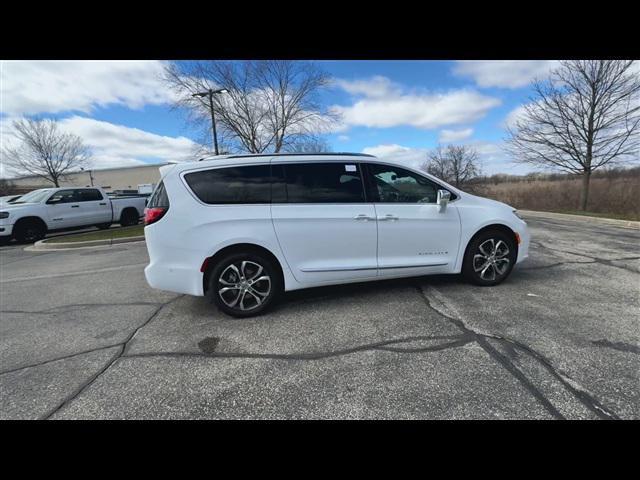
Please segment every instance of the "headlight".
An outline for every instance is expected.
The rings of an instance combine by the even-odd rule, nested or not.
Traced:
[[[517,210],[512,210],[513,214],[521,220],[524,221],[524,218],[519,214]]]
[[[0,212],[0,219],[4,219],[9,217],[9,212]]]

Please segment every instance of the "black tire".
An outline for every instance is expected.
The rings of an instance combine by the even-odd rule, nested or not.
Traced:
[[[43,222],[36,220],[24,220],[17,223],[14,228],[13,235],[17,242],[22,243],[34,243],[44,238],[47,231],[46,227]]]
[[[464,278],[469,282],[481,286],[493,286],[502,282],[510,275],[517,258],[517,248],[513,238],[501,230],[488,230],[475,236],[470,243],[465,253],[462,271]]]
[[[100,224],[96,225],[97,228],[101,230],[105,230],[111,227],[111,223],[102,223],[104,224]]]
[[[122,227],[136,225],[139,223],[139,215],[136,209],[128,208],[123,211],[121,215],[120,223]]]
[[[282,281],[280,272],[270,259],[258,253],[248,252],[246,253],[234,253],[221,258],[209,273],[207,296],[222,311],[234,317],[248,317],[261,314],[273,305],[282,292]],[[247,262],[243,273],[241,269],[243,262]],[[223,293],[220,289],[226,289]],[[263,278],[268,276],[268,280]],[[258,281],[254,279],[263,279]]]

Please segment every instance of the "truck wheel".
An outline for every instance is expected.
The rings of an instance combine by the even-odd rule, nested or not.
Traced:
[[[111,227],[111,223],[102,223],[104,224],[100,224],[96,225],[97,228],[101,230],[105,230]]]
[[[121,216],[120,223],[122,227],[136,225],[139,223],[139,217],[138,212],[134,209],[126,209]]]
[[[46,234],[46,226],[41,222],[37,220],[25,220],[23,221],[19,221],[14,228],[13,237],[20,243],[33,243],[44,238]]]

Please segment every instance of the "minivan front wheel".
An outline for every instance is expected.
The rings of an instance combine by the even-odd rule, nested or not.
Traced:
[[[482,286],[490,286],[499,284],[509,276],[518,256],[513,239],[500,230],[484,232],[476,236],[470,244],[465,256],[463,267],[463,275],[469,282]]]
[[[249,253],[245,254],[231,254],[222,259],[213,269],[209,278],[208,294],[221,311],[236,317],[246,317],[256,315],[267,309],[274,301],[279,294],[281,289],[279,276],[277,271],[270,260],[257,254]]]

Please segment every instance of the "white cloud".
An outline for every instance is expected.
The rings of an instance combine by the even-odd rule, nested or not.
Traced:
[[[344,142],[345,141],[349,141],[350,139],[351,138],[347,135],[340,135],[337,137],[338,141]]]
[[[505,127],[514,128],[517,122],[522,119],[525,112],[525,105],[523,104],[513,109],[509,113],[505,118],[503,124]]]
[[[172,137],[159,135],[138,129],[78,116],[73,116],[59,122],[60,129],[80,136],[86,145],[92,149],[91,167],[96,168],[106,168],[130,166],[171,161],[184,161],[193,160],[198,148],[197,144],[185,137]],[[10,119],[0,120],[0,133],[2,137],[2,143],[8,147],[16,141],[11,132]],[[0,175],[7,175],[11,172],[0,171]]]
[[[389,78],[382,76],[374,76],[368,79],[352,80],[338,79],[334,81],[336,85],[352,95],[363,95],[369,97],[383,97],[392,93],[398,95],[401,93],[401,89],[399,85],[393,82]]]
[[[503,150],[500,142],[495,143],[478,141],[466,144],[476,149],[479,156],[483,174],[490,175],[497,173],[522,174],[529,172],[528,167],[518,164],[513,164]],[[420,167],[426,163],[430,149],[428,148],[415,148],[407,147],[395,144],[389,145],[379,145],[365,148],[362,152],[374,155],[379,158],[392,160],[408,167],[420,169]]]
[[[30,115],[42,113],[55,113],[65,111],[80,111],[88,113],[95,107],[115,104],[124,105],[130,108],[140,108],[146,104],[163,104],[171,101],[174,95],[162,84],[160,77],[163,67],[163,61],[0,61],[0,112],[9,115]]]
[[[444,143],[450,143],[459,141],[470,137],[473,133],[473,128],[467,128],[465,129],[457,130],[453,130],[445,129],[440,131],[439,138],[439,142]]]
[[[371,147],[367,147],[362,150],[362,153],[372,155],[383,158],[398,154],[404,152],[410,151],[412,148],[402,146],[397,144],[383,144],[377,146]]]
[[[532,82],[535,77],[542,78],[547,77],[552,69],[558,66],[558,61],[522,61],[496,60],[494,61],[458,61],[452,70],[455,75],[462,76],[471,77],[479,87],[488,88],[488,87],[517,88],[523,87]]]
[[[432,129],[450,125],[471,123],[485,116],[490,109],[501,104],[499,99],[483,95],[473,90],[456,90],[443,93],[415,92],[404,92],[396,85],[384,77],[374,77],[368,80],[349,81],[343,80],[337,81],[338,85],[346,91],[363,97],[350,106],[333,105],[332,109],[342,116],[343,124],[349,126],[361,126],[382,128],[398,126],[410,126],[423,129]]]

